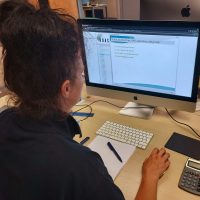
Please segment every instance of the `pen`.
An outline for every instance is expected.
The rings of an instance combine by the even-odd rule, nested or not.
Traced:
[[[90,137],[86,137],[79,143],[83,145],[85,143],[90,139]]]
[[[115,155],[120,162],[122,162],[122,159],[121,158],[115,149],[110,142],[107,142],[107,145],[109,148]]]
[[[87,117],[93,117],[94,115],[94,113],[80,112],[76,112],[72,113],[74,112],[70,113],[74,116]]]

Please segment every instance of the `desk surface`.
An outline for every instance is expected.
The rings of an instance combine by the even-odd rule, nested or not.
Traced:
[[[136,118],[126,116],[118,114],[119,109],[108,104],[101,102],[92,105],[93,111],[95,113],[94,117],[93,117],[81,122],[80,125],[83,133],[83,137],[88,136],[92,138],[85,144],[88,145],[95,137],[95,133],[98,128],[107,120],[113,121],[148,131],[154,133],[154,137],[148,146],[146,150],[141,150],[137,148],[132,156],[121,171],[117,178],[115,179],[115,183],[120,187],[124,195],[126,200],[133,200],[138,189],[140,183],[141,175],[141,169],[143,161],[147,157],[154,147],[160,148],[164,146],[166,142],[174,131],[187,135],[191,137],[195,137],[191,130],[174,122],[167,114],[164,109],[160,108],[156,109],[151,119],[147,120]],[[179,189],[177,185],[185,163],[187,159],[187,157],[178,153],[169,150],[171,157],[170,159],[171,163],[170,167],[167,172],[161,179],[159,182],[158,193],[158,200],[175,200],[179,199],[188,200],[190,199],[195,200],[199,200],[199,196],[194,195]],[[200,112],[193,113],[181,112],[176,112],[172,114],[176,119],[191,125],[194,129],[200,130],[199,122],[200,120]],[[107,100],[120,106],[124,106],[126,102],[108,99]],[[6,105],[8,97],[4,97],[0,98],[0,106]],[[92,97],[86,100],[87,104],[98,99],[96,97]],[[76,140],[78,141],[83,140],[77,137]],[[73,108],[76,109],[77,107]]]
[[[178,124],[169,117],[165,110],[161,108],[157,108],[154,112],[152,118],[147,120],[121,115],[118,113],[119,109],[108,104],[101,102],[92,105],[94,117],[88,119],[80,123],[83,134],[83,137],[88,136],[92,138],[86,145],[90,143],[95,136],[96,130],[107,120],[117,122],[154,133],[154,137],[148,146],[146,150],[141,150],[137,148],[132,156],[121,171],[117,178],[115,179],[115,183],[120,187],[124,194],[126,200],[133,200],[134,196],[135,196],[139,186],[141,178],[141,168],[144,160],[150,153],[155,146],[159,148],[163,147],[174,131],[187,135],[191,137],[195,138],[193,132],[187,128]],[[178,182],[183,169],[185,163],[187,159],[187,157],[181,154],[168,150],[171,155],[170,159],[171,163],[170,167],[167,172],[161,179],[159,183],[158,194],[158,199],[163,200],[175,199],[179,199],[190,200],[188,199],[196,200],[200,197],[184,191],[178,188]],[[172,113],[175,118],[190,125],[194,128],[200,131],[199,120],[200,122],[200,112],[193,113],[181,112],[176,112]],[[126,102],[108,99],[106,99],[110,102],[118,104],[116,105],[124,106]],[[98,99],[94,97],[87,99],[87,103],[88,103]],[[76,138],[77,142],[81,139]]]

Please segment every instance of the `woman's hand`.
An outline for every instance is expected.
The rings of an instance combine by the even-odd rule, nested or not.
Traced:
[[[170,154],[166,152],[167,151],[163,148],[160,149],[154,148],[149,157],[144,161],[142,169],[142,175],[143,179],[150,181],[158,181],[159,179],[165,172],[168,168],[170,164],[169,158],[170,156]]]
[[[142,169],[142,178],[141,183],[139,189],[135,198],[135,200],[156,200],[157,198],[157,190],[158,182],[159,178],[163,175],[168,168],[170,164],[169,160],[170,154],[166,152],[167,151],[163,148],[160,149],[154,148],[149,157],[144,161]]]

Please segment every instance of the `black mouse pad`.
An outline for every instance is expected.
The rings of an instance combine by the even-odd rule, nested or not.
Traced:
[[[169,149],[185,155],[192,158],[199,160],[200,160],[200,141],[180,134],[174,132],[172,136],[170,138],[165,145],[165,147]]]

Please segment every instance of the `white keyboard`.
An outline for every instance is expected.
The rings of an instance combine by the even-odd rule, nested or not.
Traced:
[[[138,147],[142,149],[145,149],[152,138],[154,134],[137,129],[123,125],[116,123],[108,121],[106,121],[96,133],[98,135],[99,135],[115,140],[125,143],[133,145]]]

